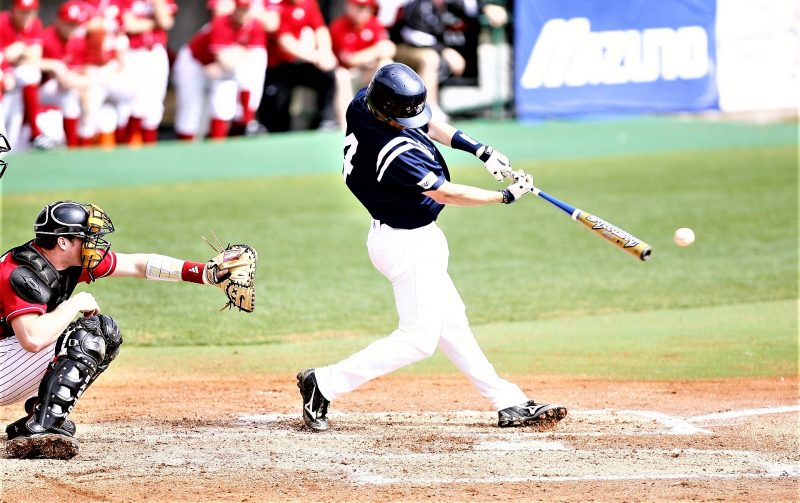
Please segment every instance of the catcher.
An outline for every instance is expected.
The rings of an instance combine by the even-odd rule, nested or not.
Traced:
[[[182,281],[214,285],[223,289],[228,297],[227,307],[235,306],[248,313],[254,309],[254,281],[257,258],[255,250],[247,245],[230,246],[206,263],[192,262],[155,254],[125,254],[112,252],[106,236],[115,230],[109,216],[97,206],[69,201],[60,201],[48,205],[40,212],[34,224],[35,239],[8,251],[0,257],[0,407],[25,400],[26,416],[7,426],[7,455],[12,458],[47,458],[68,459],[78,454],[79,442],[74,438],[76,426],[68,417],[78,399],[116,357],[123,341],[119,327],[111,317],[100,313],[100,307],[91,293],[83,292],[71,296],[77,284],[107,277],[134,277],[165,281]]]

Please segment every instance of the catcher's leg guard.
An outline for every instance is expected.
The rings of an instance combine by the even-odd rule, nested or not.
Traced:
[[[32,408],[30,417],[22,418],[6,428],[9,440],[7,451],[10,457],[40,457],[69,458],[77,454],[78,444],[72,437],[76,428],[67,418],[78,398],[100,373],[105,370],[118,353],[122,340],[118,327],[112,318],[104,316],[81,319],[69,325],[58,341],[56,357],[42,380],[36,400],[31,404],[26,403],[26,408]]]

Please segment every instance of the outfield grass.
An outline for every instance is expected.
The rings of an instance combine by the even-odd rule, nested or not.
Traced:
[[[642,264],[601,241],[544,202],[531,197],[510,207],[448,208],[439,220],[451,244],[451,273],[465,301],[472,324],[497,367],[516,373],[550,373],[637,378],[681,378],[797,374],[798,223],[796,146],[763,146],[540,161],[517,159],[514,166],[533,171],[541,188],[628,230],[653,245],[653,260]],[[221,293],[194,285],[123,280],[101,281],[90,287],[105,311],[119,320],[129,345],[165,347],[131,351],[128,362],[168,362],[169,358],[239,351],[242,345],[262,344],[242,351],[243,366],[284,372],[302,365],[327,363],[392,330],[397,321],[390,286],[370,265],[364,245],[369,216],[350,196],[337,173],[243,178],[83,190],[3,194],[3,247],[29,239],[33,218],[45,202],[60,198],[93,201],[109,211],[118,230],[111,238],[116,251],[153,252],[200,260],[212,253],[199,236],[215,228],[224,239],[254,244],[262,257],[258,278],[257,311],[251,315],[214,312],[222,303]],[[474,161],[471,168],[454,168],[454,181],[490,187],[495,184]],[[689,248],[677,248],[670,240],[677,227],[693,227],[698,241]],[[415,366],[413,372],[453,372],[440,357]],[[228,348],[166,348],[166,346],[232,345]]]

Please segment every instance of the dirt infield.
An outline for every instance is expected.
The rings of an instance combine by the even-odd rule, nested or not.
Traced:
[[[92,386],[73,415],[82,444],[80,456],[68,461],[0,459],[1,501],[123,501],[404,500],[663,501],[679,499],[698,501],[797,501],[800,496],[800,405],[797,378],[779,379],[635,383],[549,378],[514,379],[541,401],[561,401],[571,412],[553,433],[497,429],[495,415],[462,377],[390,377],[371,384],[335,403],[330,413],[332,430],[314,434],[301,428],[299,397],[293,379],[286,377],[173,377],[160,373],[124,371]],[[20,416],[16,406],[0,409],[0,420],[8,422]]]

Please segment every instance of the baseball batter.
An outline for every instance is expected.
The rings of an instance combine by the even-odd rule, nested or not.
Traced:
[[[368,86],[357,94],[347,110],[347,125],[344,149],[343,175],[346,185],[372,216],[367,245],[372,264],[392,283],[399,319],[398,328],[391,334],[336,364],[301,371],[297,377],[303,404],[303,417],[306,425],[315,430],[326,430],[328,426],[327,411],[329,402],[375,378],[432,355],[437,347],[468,377],[482,395],[491,401],[498,413],[500,427],[529,426],[552,427],[567,414],[566,408],[560,405],[535,403],[517,386],[499,377],[479,346],[469,327],[464,305],[447,271],[449,253],[446,238],[435,222],[445,205],[472,206],[513,202],[529,193],[533,186],[533,176],[512,169],[507,157],[441,122],[430,121],[431,111],[426,102],[426,89],[420,77],[407,66],[394,62],[379,69]],[[515,181],[500,192],[452,183],[445,161],[432,140],[477,155],[499,182],[505,175]]]
[[[77,428],[67,417],[84,391],[116,358],[123,340],[117,324],[110,316],[100,314],[100,307],[91,293],[83,292],[71,296],[78,283],[90,283],[97,279],[109,277],[133,277],[167,281],[183,281],[221,286],[240,270],[228,250],[206,263],[192,262],[155,254],[130,254],[114,253],[105,237],[115,230],[110,218],[98,206],[68,201],[60,201],[48,205],[40,212],[34,224],[35,239],[8,251],[0,257],[0,407],[25,400],[26,415],[5,428],[8,435],[7,454],[13,458],[70,458],[77,454],[79,445],[74,436]],[[246,270],[255,276],[254,262]]]

